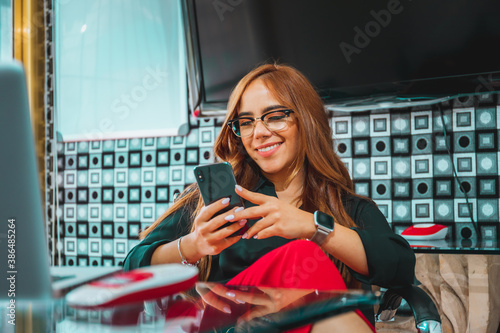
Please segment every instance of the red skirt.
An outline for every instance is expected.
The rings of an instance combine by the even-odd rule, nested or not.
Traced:
[[[305,240],[297,240],[288,243],[266,254],[249,267],[230,280],[227,285],[255,286],[260,287],[288,288],[301,289],[334,290],[347,290],[345,284],[337,268],[319,246],[312,242]],[[312,325],[308,325],[291,331],[295,333],[303,333],[310,332]],[[367,324],[375,333],[375,329],[360,311],[355,311]]]

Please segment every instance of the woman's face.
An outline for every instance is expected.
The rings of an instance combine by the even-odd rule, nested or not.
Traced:
[[[252,135],[241,138],[243,144],[249,156],[255,161],[262,171],[265,176],[271,180],[283,180],[287,178],[289,174],[289,167],[298,154],[299,150],[299,134],[295,118],[292,113],[286,127],[282,130],[275,132],[268,130],[261,120],[256,121],[254,130]],[[287,109],[287,107],[280,104],[272,95],[261,80],[257,79],[248,86],[242,96],[238,113],[238,117],[243,116],[247,116],[255,118],[271,111]]]

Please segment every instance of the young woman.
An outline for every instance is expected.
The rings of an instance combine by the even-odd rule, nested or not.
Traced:
[[[352,181],[345,166],[335,152],[329,120],[321,99],[307,79],[293,67],[269,64],[258,67],[246,75],[237,85],[231,95],[225,123],[215,144],[214,151],[219,160],[229,162],[233,167],[238,184],[236,192],[245,200],[245,206],[214,217],[215,213],[228,205],[228,200],[223,199],[204,207],[196,185],[190,186],[164,215],[141,234],[142,242],[132,249],[125,261],[125,270],[147,265],[181,262],[198,265],[201,279],[235,284],[318,289],[359,288],[361,283],[368,285],[374,284],[384,287],[413,284],[415,257],[407,242],[392,232],[384,216],[370,200],[354,194]],[[318,272],[305,269],[303,263],[311,257],[321,263]],[[244,235],[228,237],[246,224],[250,227]],[[331,268],[325,261],[323,252],[329,255]],[[218,229],[228,221],[233,222],[229,227]],[[334,270],[325,274],[321,269]],[[349,324],[357,322],[350,317]]]

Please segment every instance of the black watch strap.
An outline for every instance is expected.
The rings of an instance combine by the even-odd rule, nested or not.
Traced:
[[[329,234],[334,231],[335,222],[333,217],[320,211],[314,211],[314,219],[316,227],[316,231],[310,240],[320,246],[324,243]]]

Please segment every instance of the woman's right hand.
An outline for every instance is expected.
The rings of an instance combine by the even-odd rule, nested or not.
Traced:
[[[241,207],[236,207],[220,215],[213,216],[218,212],[228,206],[229,202],[229,198],[224,198],[202,208],[194,221],[194,231],[183,237],[182,244],[182,254],[186,253],[186,258],[190,251],[192,258],[187,258],[196,261],[202,257],[208,255],[217,255],[223,250],[240,240],[241,236],[230,236],[244,226],[248,220],[243,220],[232,222],[228,227],[220,228],[234,218],[234,213],[244,209]],[[191,252],[188,248],[188,244],[191,249]]]

